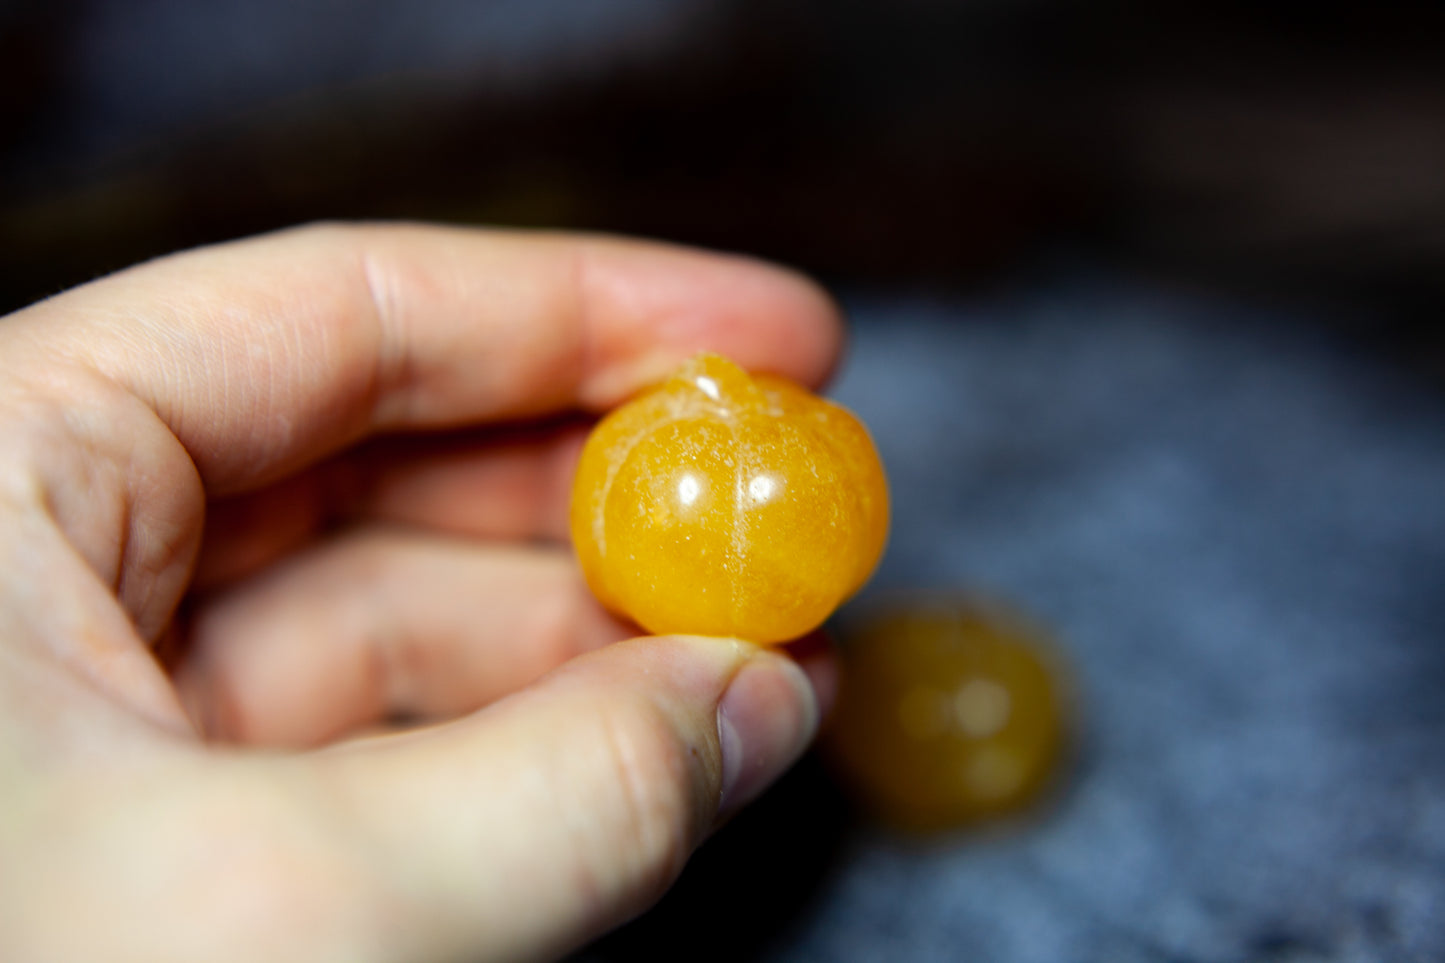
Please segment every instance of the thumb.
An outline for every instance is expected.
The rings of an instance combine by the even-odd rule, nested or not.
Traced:
[[[780,654],[735,640],[661,636],[623,642],[574,660],[545,679],[461,722],[321,755],[322,774],[354,817],[367,851],[376,854],[385,905],[369,916],[388,930],[378,935],[384,958],[470,960],[554,956],[633,916],[658,898],[717,819],[759,793],[801,754],[818,727],[818,699],[801,668]]]

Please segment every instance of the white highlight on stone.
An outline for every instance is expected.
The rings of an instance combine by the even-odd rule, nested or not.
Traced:
[[[758,475],[749,482],[748,491],[751,497],[757,501],[765,501],[773,495],[776,487],[774,480],[764,475]]]
[[[678,496],[681,503],[685,506],[691,506],[699,496],[701,489],[698,479],[692,475],[685,475],[678,484]]]
[[[706,395],[714,401],[720,400],[720,389],[718,384],[715,379],[704,375],[698,375],[695,380],[696,386]]]
[[[983,678],[972,678],[959,687],[953,695],[953,713],[957,725],[965,734],[976,739],[985,739],[1001,731],[1008,722],[1011,708],[1011,698],[1009,692],[996,681]]]

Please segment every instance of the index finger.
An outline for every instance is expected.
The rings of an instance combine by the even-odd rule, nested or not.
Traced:
[[[840,347],[840,326],[833,304],[814,284],[790,272],[746,259],[630,240],[400,225],[322,225],[171,256],[101,280],[23,311],[10,328],[121,383],[155,410],[187,450],[211,494],[254,488],[373,433],[500,421],[573,408],[599,410],[614,404],[691,353],[705,348],[729,355],[744,365],[816,384],[829,373]]]

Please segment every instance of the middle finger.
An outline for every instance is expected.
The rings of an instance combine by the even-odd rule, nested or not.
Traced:
[[[212,503],[192,583],[198,588],[210,588],[242,578],[291,553],[344,522],[387,522],[455,535],[498,540],[567,540],[567,507],[576,463],[589,423],[578,418],[504,432],[475,432],[378,440],[264,489]]]

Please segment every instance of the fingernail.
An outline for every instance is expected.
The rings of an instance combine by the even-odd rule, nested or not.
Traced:
[[[722,764],[721,792],[718,810],[720,819],[755,798],[800,756],[815,734],[819,722],[818,701],[808,676],[793,661],[772,653],[759,652],[735,675],[719,704],[717,718]]]

